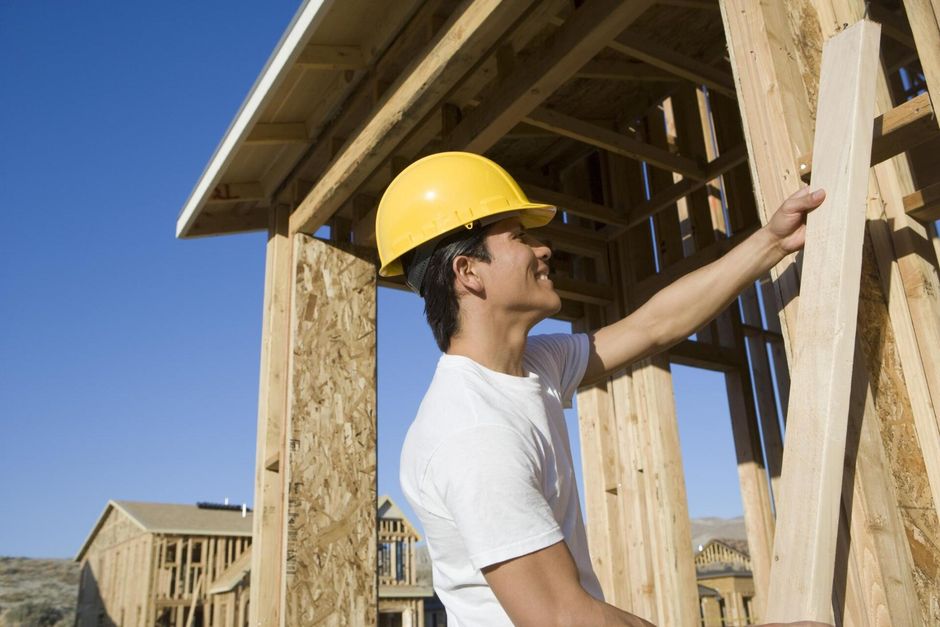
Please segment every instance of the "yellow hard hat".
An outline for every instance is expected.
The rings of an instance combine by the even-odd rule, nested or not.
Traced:
[[[482,156],[464,152],[442,152],[425,157],[413,163],[396,176],[384,193],[377,210],[375,232],[381,266],[379,274],[386,277],[403,274],[401,258],[404,254],[460,228],[473,228],[475,222],[507,213],[517,214],[525,228],[535,228],[549,223],[557,210],[554,206],[530,202],[514,179],[498,164]]]

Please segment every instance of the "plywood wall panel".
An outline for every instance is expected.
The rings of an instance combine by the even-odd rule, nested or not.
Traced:
[[[294,273],[291,324],[291,348],[286,470],[285,579],[283,622],[287,625],[311,624],[365,626],[377,624],[376,545],[376,327],[376,269],[372,260],[360,258],[338,247],[302,234],[295,234],[293,242]]]

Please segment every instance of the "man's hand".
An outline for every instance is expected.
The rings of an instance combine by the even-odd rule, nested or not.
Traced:
[[[520,627],[563,627],[591,626],[653,627],[649,622],[611,606],[590,596],[581,585],[574,560],[564,540],[543,549],[484,568],[483,575],[499,602],[514,624]]]
[[[825,191],[820,189],[810,193],[810,187],[804,187],[789,197],[773,215],[768,223],[764,228],[770,234],[776,238],[784,255],[794,252],[802,248],[805,242],[805,226],[807,214],[821,204],[825,198]]]

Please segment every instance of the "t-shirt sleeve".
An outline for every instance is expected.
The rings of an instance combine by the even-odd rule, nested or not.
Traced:
[[[534,435],[523,435],[508,427],[500,425],[478,425],[452,435],[433,453],[425,477],[425,489],[431,490],[453,520],[474,567],[478,569],[542,549],[563,539],[563,534],[541,490],[539,447]]]
[[[568,408],[572,407],[572,398],[582,380],[587,367],[590,348],[588,334],[578,333],[576,334],[551,334],[530,336],[527,341],[526,358],[539,369],[541,376],[548,376],[557,388],[563,407]]]

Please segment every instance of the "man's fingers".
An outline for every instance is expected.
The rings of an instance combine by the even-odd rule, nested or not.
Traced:
[[[798,191],[786,200],[784,204],[789,211],[794,212],[807,212],[819,206],[825,198],[825,191],[820,189],[810,192],[810,188],[807,186]]]

